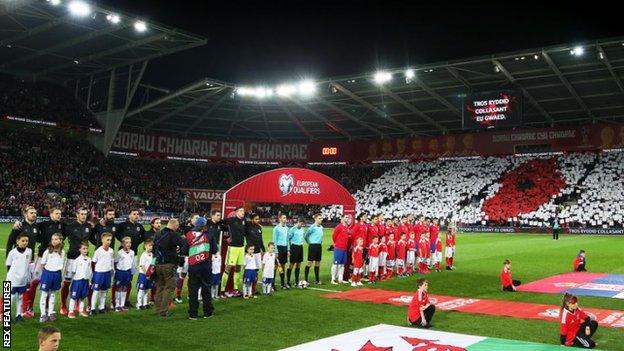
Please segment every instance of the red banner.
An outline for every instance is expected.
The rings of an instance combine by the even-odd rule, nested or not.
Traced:
[[[584,126],[536,129],[492,130],[486,132],[455,134],[432,137],[420,137],[358,141],[349,142],[345,141],[301,143],[270,143],[246,141],[224,141],[153,135],[130,132],[119,132],[113,144],[113,151],[136,153],[140,156],[165,157],[204,161],[211,160],[301,162],[363,162],[388,159],[415,159],[466,156],[482,156],[503,155],[538,151],[584,151],[617,148],[624,148],[624,124],[597,124]]]
[[[231,141],[222,141],[146,134],[120,131],[113,142],[112,149],[116,151],[133,152],[141,154],[148,154],[162,156],[174,156],[212,160],[260,160],[283,161],[308,161],[308,143],[270,143]]]
[[[370,141],[312,143],[309,149],[310,160],[332,162],[340,161],[355,162],[388,159],[414,159],[481,155],[486,156],[524,153],[523,148],[534,146],[541,146],[545,149],[552,152],[565,151],[584,151],[617,148],[624,148],[624,124],[596,124],[592,125],[563,128],[523,129],[500,131],[490,131],[478,133],[469,133],[430,137],[419,137]],[[322,151],[332,150],[331,154]]]

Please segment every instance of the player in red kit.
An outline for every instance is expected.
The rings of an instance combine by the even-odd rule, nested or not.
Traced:
[[[386,273],[386,278],[392,278],[394,271],[396,260],[396,242],[394,239],[395,234],[393,233],[388,234],[387,249]]]
[[[376,280],[378,275],[379,265],[379,236],[373,236],[371,240],[372,240],[368,250],[369,258],[369,265],[368,270],[369,280],[369,284],[373,284]]]
[[[435,247],[437,240],[439,236],[440,229],[438,223],[438,218],[433,218],[432,223],[429,227],[429,229],[430,251],[432,255],[435,253],[436,247]],[[431,262],[430,265],[433,266],[433,262]]]
[[[358,286],[362,286],[361,279],[363,271],[364,260],[363,255],[363,238],[359,237],[356,241],[355,247],[353,247],[352,252],[353,272],[351,278],[351,286],[354,287]]]
[[[398,276],[403,277],[405,273],[405,263],[407,251],[407,247],[406,234],[401,232],[400,238],[396,246],[397,255],[396,259],[397,273]]]
[[[396,228],[395,223],[393,219],[388,219],[386,222],[386,239],[388,239],[388,236],[391,234],[395,234],[395,238],[396,236]]]
[[[454,224],[450,224],[447,230],[445,244],[446,270],[450,270],[455,269],[453,262],[454,258],[456,241],[456,228]]]
[[[335,285],[343,282],[344,270],[347,261],[348,245],[348,216],[344,214],[341,218],[341,223],[336,226],[333,232],[332,237],[334,248],[334,261],[331,270],[331,283]]]
[[[408,218],[407,216],[403,216],[400,223],[397,228],[398,236],[400,239],[400,235],[403,234],[408,235],[410,231],[410,227],[408,224]]]
[[[383,214],[381,214],[377,217],[379,217],[379,222],[378,227],[379,239],[381,243],[381,238],[386,236],[386,222]]]
[[[386,271],[386,265],[388,254],[388,248],[386,242],[386,238],[387,237],[383,236],[380,238],[379,251],[379,267],[378,274],[379,280],[384,280],[386,277],[387,272]]]

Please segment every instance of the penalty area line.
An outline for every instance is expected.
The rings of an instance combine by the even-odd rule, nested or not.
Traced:
[[[312,287],[308,287],[307,289],[312,290],[314,290],[326,292],[342,292],[339,290],[335,290],[319,288]]]

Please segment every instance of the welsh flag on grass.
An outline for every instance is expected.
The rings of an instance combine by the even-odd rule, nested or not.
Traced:
[[[543,344],[514,340],[493,338],[430,330],[381,324],[349,332],[284,349],[284,351],[306,351],[310,350],[321,351],[392,351],[494,351],[498,350],[505,351],[552,351],[556,350],[561,351],[561,346],[553,344]],[[555,334],[552,340],[557,341],[559,336]]]

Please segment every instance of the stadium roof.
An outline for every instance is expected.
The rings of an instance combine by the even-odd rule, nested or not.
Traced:
[[[17,1],[1,0],[0,8],[0,72],[41,80],[48,80],[62,82],[109,71],[114,68],[126,66],[201,45],[207,43],[205,38],[176,29],[145,20],[146,29],[142,31],[136,24],[142,18],[115,10],[85,3],[81,3],[89,8],[88,14],[82,17],[77,15],[76,10],[72,11],[68,1],[23,0]]]
[[[393,80],[382,85],[374,83],[374,72],[358,75],[316,80],[318,92],[309,98],[273,96],[260,99],[235,93],[240,86],[205,77],[175,91],[152,94],[139,105],[133,105],[126,115],[122,128],[155,132],[244,139],[291,140],[362,139],[411,135],[434,135],[462,130],[462,100],[468,93],[513,88],[523,93],[523,126],[544,126],[624,119],[624,38],[613,38],[583,43],[565,44],[452,61],[411,66],[416,76],[408,81],[405,76],[406,67],[386,71],[393,74]]]

